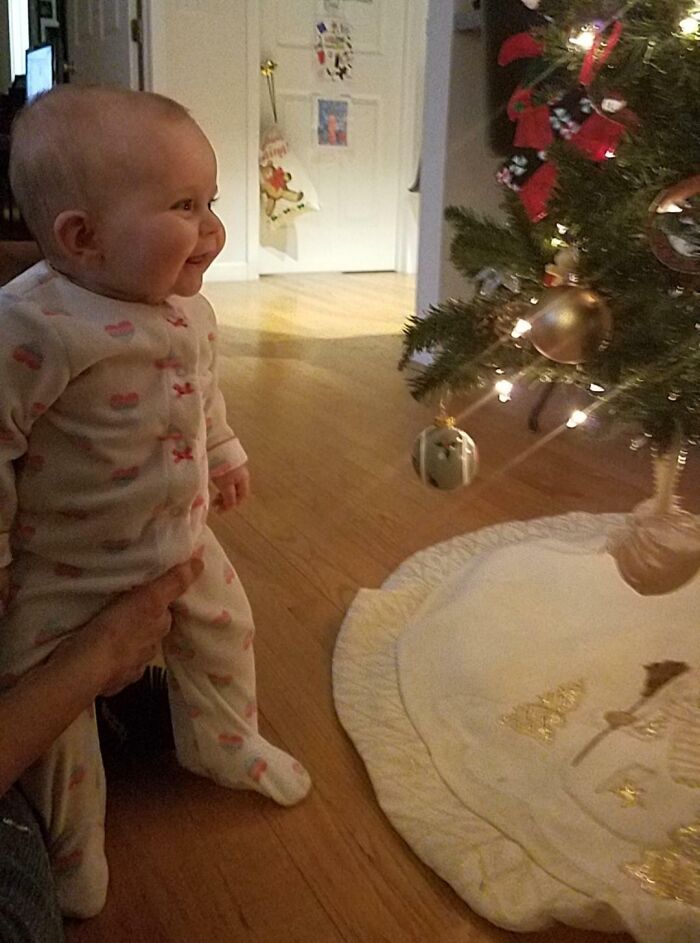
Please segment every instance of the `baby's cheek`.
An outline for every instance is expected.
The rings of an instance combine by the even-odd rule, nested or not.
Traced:
[[[218,226],[216,237],[216,248],[217,254],[223,249],[226,239],[226,231],[224,226],[222,222],[217,218]]]

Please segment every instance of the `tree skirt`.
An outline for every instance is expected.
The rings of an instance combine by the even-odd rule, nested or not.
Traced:
[[[337,713],[365,762],[382,809],[413,850],[480,914],[503,928],[530,932],[560,922],[587,929],[630,932],[640,943],[695,943],[700,937],[700,669],[700,581],[665,596],[640,597],[623,582],[604,548],[607,535],[624,520],[618,515],[572,515],[499,525],[436,545],[409,558],[379,590],[360,590],[343,623],[334,652],[334,694]],[[659,676],[644,666],[669,662]]]

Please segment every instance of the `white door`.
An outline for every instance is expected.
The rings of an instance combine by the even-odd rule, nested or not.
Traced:
[[[270,58],[277,63],[275,78],[278,121],[292,151],[312,181],[318,194],[320,211],[299,215],[290,226],[271,232],[261,225],[260,274],[320,271],[366,271],[397,269],[399,218],[403,218],[406,201],[418,200],[407,192],[415,175],[415,113],[422,55],[406,56],[406,40],[412,8],[425,6],[422,0],[260,0],[262,61]],[[341,82],[322,77],[314,52],[316,22],[339,15],[349,24],[353,49],[351,80]],[[318,142],[319,99],[348,101],[347,146],[320,146]],[[260,79],[262,130],[273,122],[265,81]]]
[[[131,22],[137,15],[137,0],[66,0],[68,56],[71,82],[77,84],[114,84],[136,89],[140,87],[139,70],[139,43],[132,39]]]

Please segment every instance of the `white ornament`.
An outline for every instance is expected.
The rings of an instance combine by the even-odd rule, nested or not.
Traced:
[[[438,418],[434,424],[422,431],[415,441],[412,454],[413,467],[423,483],[444,490],[451,490],[470,484],[476,476],[478,468],[478,454],[476,444],[466,432],[455,427],[451,418]]]

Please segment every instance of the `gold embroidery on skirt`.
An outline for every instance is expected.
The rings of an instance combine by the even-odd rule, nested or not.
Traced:
[[[696,821],[670,833],[671,845],[660,849],[645,849],[641,862],[633,862],[621,866],[624,873],[637,880],[644,891],[660,898],[674,900],[696,907],[700,906],[700,821]]]
[[[557,689],[538,696],[536,701],[519,705],[510,712],[501,717],[501,723],[510,727],[520,734],[531,736],[541,742],[548,743],[552,741],[557,729],[565,724],[567,714],[578,706],[583,695],[585,688],[583,680],[560,685]]]

